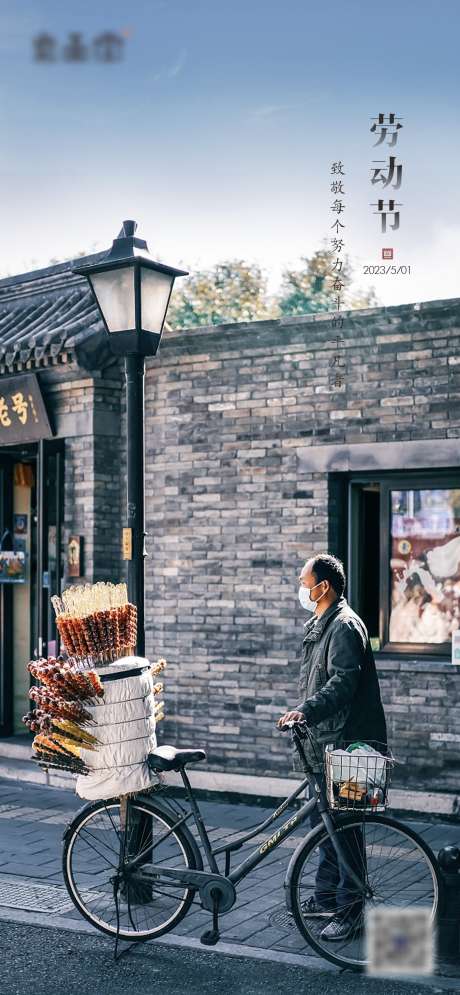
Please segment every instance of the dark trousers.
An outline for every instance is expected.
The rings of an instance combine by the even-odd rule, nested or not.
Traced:
[[[325,908],[336,908],[345,914],[356,915],[362,912],[364,903],[362,895],[337,857],[333,844],[329,838],[319,846],[319,861],[315,879],[315,898],[318,904]],[[366,856],[362,831],[360,827],[354,827],[342,833],[338,837],[349,865],[363,883],[366,879]],[[310,814],[310,824],[312,828],[322,821],[317,808]],[[316,776],[317,783],[322,784],[325,791],[325,776],[321,773]],[[314,780],[310,778],[310,798],[315,797]]]

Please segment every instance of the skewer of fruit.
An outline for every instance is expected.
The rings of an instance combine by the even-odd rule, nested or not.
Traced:
[[[25,714],[22,720],[31,732],[49,734],[62,734],[74,741],[81,746],[90,749],[94,749],[100,744],[98,739],[73,721],[56,717],[39,709]]]
[[[95,697],[103,697],[104,689],[99,677],[94,671],[78,671],[72,668],[69,663],[61,658],[50,658],[49,660],[31,661],[27,667],[34,678],[41,681],[51,692],[68,697],[84,700],[88,700]]]
[[[156,663],[151,665],[150,672],[152,676],[156,676],[162,672],[166,666],[166,660],[163,658],[159,658]]]
[[[72,761],[69,759],[56,760],[45,754],[38,754],[37,757],[31,757],[32,761],[36,762],[46,773],[50,768],[64,771],[75,774],[87,775],[90,773],[90,769],[85,765],[83,761],[79,760]]]
[[[80,701],[72,701],[66,700],[50,692],[43,688],[32,687],[29,692],[29,697],[41,707],[52,715],[61,718],[69,719],[78,723],[84,723],[95,724],[91,715],[83,706]]]
[[[32,745],[36,756],[31,758],[36,762],[44,769],[46,770],[50,767],[78,774],[89,774],[90,770],[81,758],[62,750],[58,751],[53,747],[47,747],[42,740],[39,744],[35,743],[38,737],[36,737]]]
[[[156,724],[161,721],[164,717],[164,701],[160,701],[155,704],[154,716]]]
[[[67,652],[81,661],[88,659],[102,663],[116,659],[133,651],[137,636],[137,607],[129,602],[126,584],[114,584],[99,582],[93,585],[73,586],[62,593],[61,597],[54,595],[51,599],[56,615],[56,622],[64,646]]]

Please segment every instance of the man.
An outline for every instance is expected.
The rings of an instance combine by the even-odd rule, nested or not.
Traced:
[[[306,721],[310,734],[303,742],[308,763],[316,775],[310,778],[310,797],[313,797],[315,779],[325,791],[324,746],[330,743],[336,748],[344,747],[356,739],[365,742],[381,752],[387,752],[387,731],[375,663],[366,627],[360,617],[352,610],[343,594],[346,581],[343,565],[335,556],[319,553],[306,562],[299,577],[299,598],[304,607],[314,611],[313,616],[305,623],[299,689],[302,703],[279,718],[277,725],[281,728],[289,721]],[[352,880],[338,864],[333,844],[328,840],[321,848],[314,894],[307,904],[306,914],[330,918],[321,933],[321,939],[342,940],[352,935],[362,917],[363,903]],[[365,870],[365,855],[361,830],[352,830],[348,841],[349,863],[354,871]],[[311,827],[322,821],[316,808],[311,816]]]

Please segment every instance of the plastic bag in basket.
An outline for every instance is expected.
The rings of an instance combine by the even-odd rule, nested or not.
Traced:
[[[386,759],[382,754],[363,743],[363,747],[354,748],[352,752],[340,749],[332,751],[330,755],[330,760],[332,768],[332,779],[334,783],[340,783],[344,781],[353,780],[358,785],[363,788],[384,786],[386,774]]]

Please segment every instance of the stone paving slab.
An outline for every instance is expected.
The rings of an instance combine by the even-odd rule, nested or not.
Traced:
[[[72,792],[28,783],[18,783],[0,779],[0,873],[3,879],[7,875],[23,880],[32,880],[58,885],[63,885],[61,869],[62,837],[65,826],[84,802]],[[237,904],[220,919],[222,941],[244,944],[249,947],[308,954],[313,953],[295,927],[283,929],[269,923],[270,914],[284,904],[284,878],[292,850],[308,831],[307,823],[305,829],[279,847],[239,886]],[[259,806],[200,800],[200,808],[214,844],[263,821],[273,810]],[[435,852],[443,845],[460,842],[460,825],[412,819],[404,822],[412,826],[424,837]],[[178,936],[197,938],[211,925],[211,915],[196,904],[173,932]],[[272,832],[271,827],[232,855],[232,867],[241,862],[252,849]],[[73,909],[65,915],[73,921],[82,920],[77,910]],[[218,865],[223,869],[224,855],[219,855]],[[189,822],[190,827],[197,835],[195,827]]]

